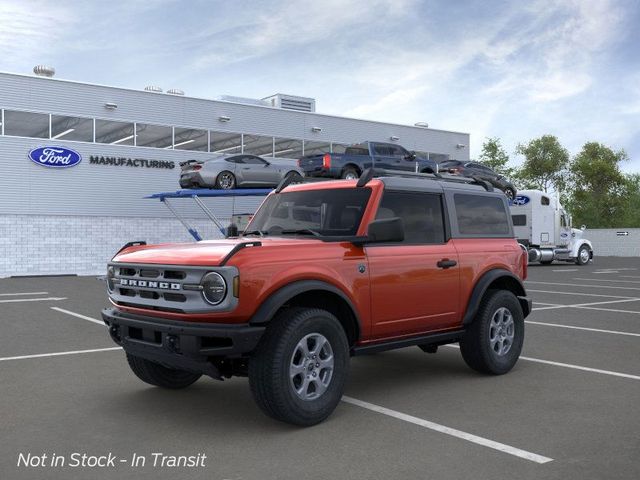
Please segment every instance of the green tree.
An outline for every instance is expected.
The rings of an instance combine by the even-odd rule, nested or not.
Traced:
[[[599,142],[588,142],[582,148],[579,154],[575,156],[570,166],[571,178],[570,208],[577,224],[585,224],[596,228],[619,227],[625,223],[630,200],[634,187],[638,186],[633,179],[628,178],[620,171],[619,163],[628,159],[627,155],[623,150],[615,151]]]
[[[627,203],[623,213],[621,223],[619,226],[633,228],[640,228],[640,174],[631,174],[625,176]]]
[[[497,137],[486,137],[482,147],[482,151],[479,157],[479,162],[500,174],[511,178],[514,174],[514,168],[508,166],[509,156],[504,149],[499,138]]]
[[[524,144],[519,144],[516,149],[516,153],[524,156],[525,160],[522,166],[517,172],[516,176],[520,183],[520,187],[540,189],[546,192],[550,190],[565,190],[567,170],[569,163],[569,152],[563,147],[554,135],[543,135]]]

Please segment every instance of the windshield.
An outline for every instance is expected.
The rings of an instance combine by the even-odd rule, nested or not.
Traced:
[[[371,193],[371,188],[342,188],[336,189],[311,190],[276,194],[270,195],[255,215],[244,234],[267,235],[306,235],[333,236],[352,236],[356,234]]]

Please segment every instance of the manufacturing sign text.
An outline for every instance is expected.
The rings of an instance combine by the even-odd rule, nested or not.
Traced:
[[[522,195],[517,195],[515,199],[513,200],[512,201],[512,205],[518,206],[522,206],[527,204],[530,202],[530,198],[528,196]]]
[[[44,147],[39,147],[30,151],[28,155],[30,160],[39,165],[47,167],[58,168],[65,168],[72,167],[80,163],[83,157],[77,152],[68,148],[49,146]]]
[[[90,164],[131,167],[169,169],[174,169],[176,164],[172,161],[152,160],[137,158],[102,156],[96,156],[92,155],[90,158]]]

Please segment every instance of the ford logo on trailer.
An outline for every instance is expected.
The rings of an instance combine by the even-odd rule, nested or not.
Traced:
[[[82,158],[78,152],[67,148],[59,147],[47,146],[45,147],[39,147],[32,150],[28,154],[30,160],[39,165],[47,167],[58,168],[65,168],[72,167],[81,162]]]
[[[528,196],[522,195],[517,195],[515,199],[513,200],[512,201],[512,205],[518,206],[522,206],[527,204],[530,202],[530,198]]]

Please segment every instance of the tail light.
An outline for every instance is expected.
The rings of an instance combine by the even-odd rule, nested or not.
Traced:
[[[462,169],[457,167],[458,168],[451,168],[449,169],[449,173],[454,174],[460,174],[462,171]]]
[[[302,163],[300,158],[299,160],[298,158],[297,163],[298,167],[299,167],[303,166],[300,164]]]
[[[518,244],[522,250],[521,265],[522,263],[522,280],[526,280],[528,275],[528,248],[519,242]]]
[[[195,165],[191,168],[194,170],[200,170],[202,167],[202,165]]]
[[[331,155],[327,153],[323,155],[323,168],[330,168],[331,166]]]

